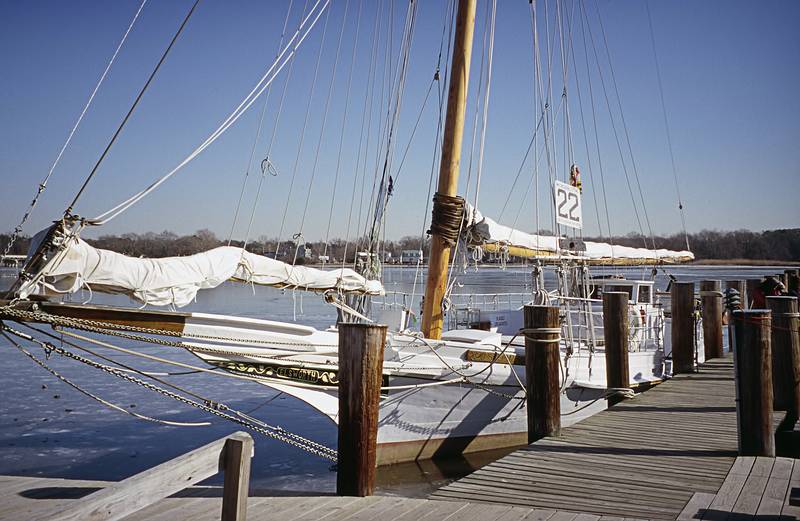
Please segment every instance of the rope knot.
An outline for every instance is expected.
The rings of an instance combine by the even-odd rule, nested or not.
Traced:
[[[427,233],[430,235],[438,235],[448,246],[454,246],[458,239],[464,214],[465,201],[462,197],[445,195],[438,192],[433,196],[433,205],[431,226]]]

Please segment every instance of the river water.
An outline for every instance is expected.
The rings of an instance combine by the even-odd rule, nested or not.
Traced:
[[[32,345],[28,349],[59,373],[94,394],[129,411],[178,422],[211,422],[208,426],[180,427],[152,423],[109,409],[52,376],[0,336],[3,369],[0,373],[0,474],[100,480],[120,480],[240,429],[240,427],[92,368],[52,354],[46,361],[42,350]],[[201,395],[334,448],[337,436],[335,424],[305,404],[259,384],[202,373],[169,377],[171,381]],[[318,296],[236,284],[225,284],[213,290],[201,292],[196,301],[182,310],[227,314],[301,323],[323,329],[335,323],[337,313]],[[252,487],[270,493],[335,492],[336,474],[328,461],[255,433],[255,448],[251,479]],[[456,460],[399,465],[378,470],[379,494],[422,495],[504,454],[503,450]],[[468,293],[522,292],[531,282],[529,267],[488,267],[461,273],[456,291]],[[784,267],[678,266],[661,269],[656,278],[656,289],[666,288],[667,272],[684,281],[743,279],[781,272]],[[383,278],[388,291],[421,293],[424,275],[411,268],[387,267]],[[137,345],[138,351],[201,366],[195,357],[177,348]],[[89,300],[93,303],[131,305],[125,297],[83,294],[73,296],[73,301]],[[114,354],[115,358],[143,370],[168,371],[165,367],[130,355]],[[622,273],[628,278],[649,277],[649,268],[593,270],[593,274]],[[15,270],[1,268],[0,290],[14,282]]]

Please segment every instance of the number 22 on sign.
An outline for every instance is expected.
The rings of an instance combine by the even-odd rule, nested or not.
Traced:
[[[579,189],[568,184],[559,181],[555,181],[554,186],[554,195],[556,210],[556,219],[559,224],[570,227],[582,229],[582,217],[580,193]]]

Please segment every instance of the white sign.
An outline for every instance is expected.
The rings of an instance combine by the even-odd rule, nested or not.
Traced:
[[[559,181],[555,181],[554,188],[554,194],[556,210],[556,219],[559,224],[574,228],[582,229],[582,217],[580,193],[579,189],[568,184]]]

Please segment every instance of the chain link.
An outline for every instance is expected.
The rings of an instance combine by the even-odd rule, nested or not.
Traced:
[[[180,402],[233,422],[269,437],[296,447],[318,456],[336,462],[337,458],[336,450],[285,430],[278,426],[272,426],[248,416],[221,403],[205,399],[203,403],[192,400],[178,394],[145,381],[117,369],[84,357],[49,342],[44,342],[25,335],[5,325],[3,329],[22,338],[28,339],[38,344],[47,353],[55,353],[95,368]],[[232,415],[222,411],[232,411]]]

